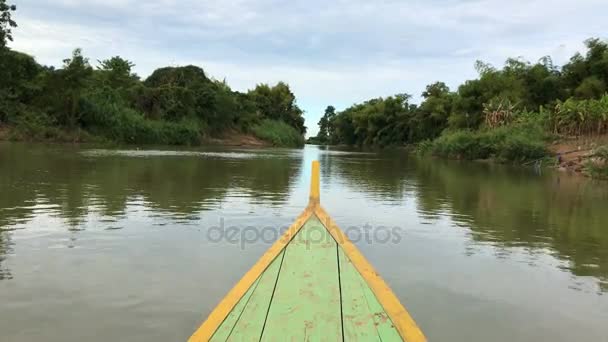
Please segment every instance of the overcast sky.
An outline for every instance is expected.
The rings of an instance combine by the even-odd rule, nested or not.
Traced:
[[[521,56],[532,61],[550,54],[556,63],[563,64],[574,52],[583,50],[583,41],[590,37],[606,38],[608,30],[608,0],[437,0],[415,1],[344,0],[334,1],[312,0],[261,0],[253,1],[231,0],[8,0],[19,7],[14,16],[20,27],[14,30],[15,41],[11,47],[34,55],[40,63],[58,66],[78,46],[92,61],[118,55],[135,62],[137,74],[144,77],[161,66],[194,64],[203,67],[207,74],[217,79],[226,79],[233,89],[244,91],[260,83],[275,83],[282,80],[290,84],[304,110],[309,133],[317,134],[316,124],[325,107],[331,104],[340,109],[370,98],[401,93],[414,94],[416,102],[427,84],[440,80],[454,88],[465,80],[475,77],[474,62],[479,59],[500,66],[507,57]]]

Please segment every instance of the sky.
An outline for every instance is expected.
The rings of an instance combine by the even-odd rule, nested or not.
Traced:
[[[117,55],[132,61],[139,76],[146,77],[157,67],[195,64],[203,68],[208,75],[219,80],[225,79],[234,90],[244,91],[254,88],[256,84],[284,81],[289,84],[305,114],[309,135],[316,135],[318,121],[327,105],[333,105],[339,110],[371,98],[409,93],[417,103],[426,85],[441,80],[454,89],[465,80],[475,78],[474,62],[479,59],[500,67],[508,57],[522,57],[533,62],[549,54],[556,64],[562,65],[577,51],[584,51],[583,41],[591,37],[607,38],[608,26],[608,0],[438,0],[416,1],[370,0],[329,1],[317,0],[258,0],[254,1],[232,0],[8,0],[18,6],[13,18],[18,22],[11,48],[29,53],[40,63],[58,66],[78,46],[92,62]]]

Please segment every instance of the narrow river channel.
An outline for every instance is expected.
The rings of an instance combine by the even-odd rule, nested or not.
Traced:
[[[553,172],[488,164],[414,158],[401,151],[377,153],[340,151],[308,146],[301,150],[212,148],[177,150],[167,148],[111,150],[78,146],[0,143],[0,332],[2,341],[185,341],[215,305],[307,204],[311,160],[321,161],[321,203],[381,274],[432,341],[606,341],[608,337],[608,183]]]

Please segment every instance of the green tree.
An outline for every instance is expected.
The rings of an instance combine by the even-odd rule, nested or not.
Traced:
[[[287,84],[283,82],[279,82],[278,84],[272,87],[266,84],[258,84],[255,89],[249,91],[248,96],[255,105],[259,115],[262,118],[267,118],[273,120],[280,120],[297,129],[303,135],[307,131],[304,122],[303,112],[297,105],[295,96]]]
[[[338,144],[353,145],[357,143],[357,138],[355,132],[355,128],[353,122],[353,112],[348,110],[338,113],[334,121],[335,133],[333,137],[332,144]]]
[[[20,52],[6,49],[0,50],[0,122],[5,122],[16,115],[26,107],[24,106],[31,105],[39,91],[39,86],[37,80],[42,68],[31,56]]]
[[[417,107],[411,105],[409,101],[411,97],[407,94],[399,94],[385,98],[378,98],[367,101],[361,104],[356,104],[339,113],[333,118],[329,120],[331,123],[330,128],[333,132],[331,137],[332,143],[355,145],[373,145],[377,146],[400,145],[408,142],[410,129],[409,125],[412,115],[415,111]]]
[[[328,143],[332,144],[335,139],[335,125],[336,111],[335,107],[330,105],[326,109],[324,114],[327,118],[327,125]]]
[[[5,49],[8,41],[13,41],[12,28],[17,28],[17,23],[12,19],[11,12],[17,11],[16,5],[11,5],[7,4],[6,0],[0,0],[0,49]]]
[[[144,82],[145,87],[138,90],[137,100],[138,108],[144,112],[150,118],[178,121],[187,118],[197,118],[207,123],[211,122],[213,117],[217,87],[206,75],[203,69],[196,66],[191,65],[183,67],[166,67],[155,70]]]
[[[476,68],[479,73],[479,78],[475,80],[468,80],[458,88],[457,94],[454,100],[453,113],[449,119],[450,127],[460,129],[477,129],[483,122],[484,117],[483,112],[485,104],[491,101],[502,100],[507,100],[513,103],[519,103],[525,100],[527,91],[523,77],[526,73],[529,67],[529,63],[521,60],[512,58],[507,60],[503,69],[497,69],[489,65],[479,61],[476,62]]]
[[[584,79],[581,83],[574,91],[574,96],[580,99],[594,99],[599,98],[606,93],[607,88],[605,82],[597,76],[593,75],[588,77]]]
[[[136,65],[134,63],[118,56],[114,56],[109,59],[98,61],[99,65],[96,67],[101,76],[101,80],[102,84],[109,86],[115,89],[120,88],[127,88],[135,85],[139,78],[136,74],[132,72],[132,68]]]
[[[453,105],[454,95],[446,84],[442,82],[436,82],[426,87],[426,90],[421,94],[424,100],[417,109],[409,125],[410,129],[410,141],[418,141],[436,137],[448,126],[448,119],[451,114]]]
[[[334,128],[333,127],[336,114],[335,111],[335,107],[329,105],[325,110],[324,115],[320,119],[318,123],[319,129],[316,139],[317,142],[321,144],[326,144],[331,142],[331,137],[334,132]]]
[[[79,106],[81,98],[87,87],[90,77],[93,73],[93,68],[89,65],[89,60],[82,55],[82,50],[78,48],[73,51],[72,57],[65,59],[63,69],[59,70],[59,74],[63,95],[63,108],[59,108],[59,116],[66,125],[71,128],[76,127],[81,114]]]
[[[237,97],[225,81],[220,82],[216,82],[217,89],[214,100],[214,108],[212,116],[210,119],[210,125],[215,129],[224,130],[222,129],[230,128],[237,124],[237,120],[241,113],[240,114],[239,102]]]
[[[317,136],[317,141],[322,144],[324,144],[328,142],[328,125],[329,121],[326,115],[323,115],[320,119],[318,123],[319,129]]]
[[[539,107],[554,103],[556,100],[564,98],[565,94],[563,90],[560,71],[554,66],[551,57],[547,56],[542,58],[535,64],[527,68],[525,73],[522,75],[525,88],[527,92],[522,104],[530,110],[538,110]]]
[[[599,98],[606,90],[608,83],[608,43],[597,38],[593,38],[585,41],[587,52],[585,56],[578,53],[573,56],[570,60],[563,68],[563,80],[565,89],[568,91],[569,95],[573,95],[581,99]]]

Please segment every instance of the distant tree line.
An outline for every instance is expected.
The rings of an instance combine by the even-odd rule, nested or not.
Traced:
[[[423,101],[418,105],[411,103],[411,95],[404,94],[372,99],[360,104],[356,104],[336,114],[335,107],[329,106],[319,122],[319,134],[310,141],[325,144],[367,145],[382,146],[413,144],[435,139],[443,135],[449,135],[455,132],[498,129],[524,122],[533,122],[548,132],[567,135],[594,134],[608,134],[608,44],[600,39],[590,39],[585,42],[588,51],[584,55],[577,53],[562,68],[555,66],[550,57],[541,58],[537,63],[531,63],[519,58],[509,58],[501,69],[479,61],[475,65],[480,77],[466,81],[453,92],[442,81],[428,85],[422,95]]]
[[[289,145],[301,145],[306,131],[302,110],[297,105],[295,96],[287,84],[280,82],[273,86],[261,84],[245,93],[232,90],[225,82],[212,79],[198,66],[166,67],[155,70],[150,76],[143,80],[133,72],[134,63],[118,56],[93,63],[78,49],[57,68],[39,65],[32,56],[7,48],[7,42],[13,39],[11,29],[17,26],[11,15],[17,8],[13,5],[7,5],[5,0],[0,0],[0,124],[9,125],[26,138],[57,138],[66,132],[83,131],[94,136],[101,136],[113,141],[130,143],[195,144],[205,135],[214,135],[229,131],[252,133],[259,132],[278,137],[277,141]]]

